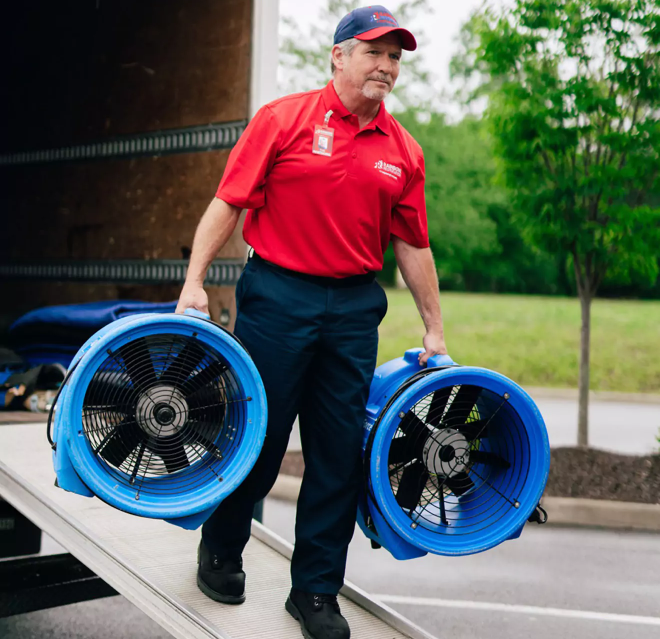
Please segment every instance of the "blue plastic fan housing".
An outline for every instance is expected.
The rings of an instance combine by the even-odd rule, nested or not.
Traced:
[[[417,361],[422,349],[411,349],[402,357],[383,364],[376,370],[371,386],[364,429],[364,455],[366,489],[359,506],[358,523],[367,536],[398,559],[409,559],[430,553],[452,556],[467,555],[485,551],[509,539],[517,538],[541,499],[549,473],[550,451],[546,427],[537,406],[523,389],[505,376],[483,368],[458,366],[447,355],[429,359],[428,367],[437,369],[421,375],[425,369]]]
[[[53,459],[58,487],[85,496],[94,496],[123,511],[145,517],[163,519],[188,529],[198,528],[223,500],[244,480],[256,461],[266,434],[267,410],[265,390],[258,372],[246,350],[232,335],[197,312],[183,314],[147,314],[125,317],[102,328],[82,346],[73,360],[68,378],[57,403],[53,431],[54,450]],[[109,397],[90,407],[90,387],[121,383],[118,391],[112,385],[99,394]],[[212,395],[219,406],[213,415],[220,415],[217,423],[210,423],[209,408],[198,398]],[[142,348],[129,368],[121,356],[135,343]],[[100,453],[114,437],[115,457]],[[162,428],[170,428],[166,446],[158,443]],[[149,384],[141,382],[136,371],[149,370]]]

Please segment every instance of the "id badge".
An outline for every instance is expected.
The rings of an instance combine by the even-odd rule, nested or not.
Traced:
[[[331,157],[334,137],[334,129],[323,125],[315,125],[315,129],[314,136],[312,153],[330,157]]]

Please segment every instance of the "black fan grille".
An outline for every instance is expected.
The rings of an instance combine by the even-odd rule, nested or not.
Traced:
[[[521,506],[517,498],[529,475],[530,445],[528,435],[518,414],[508,402],[509,397],[476,386],[462,385],[438,389],[421,399],[405,413],[400,413],[401,422],[390,444],[388,467],[390,486],[397,502],[410,519],[412,528],[421,526],[440,534],[472,534],[491,526],[513,509]],[[458,501],[460,509],[453,508]]]
[[[222,473],[240,445],[247,423],[247,398],[238,377],[215,349],[197,339],[196,335],[156,334],[134,340],[114,351],[108,349],[107,356],[90,381],[84,399],[82,417],[83,431],[92,449],[107,465],[109,471],[119,483],[133,487],[138,499],[140,493],[179,494],[205,484],[211,476],[223,482]],[[168,476],[167,483],[156,480]]]

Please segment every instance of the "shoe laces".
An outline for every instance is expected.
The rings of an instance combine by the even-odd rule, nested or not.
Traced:
[[[211,562],[214,568],[228,566],[239,571],[242,570],[242,560],[230,559],[222,559],[217,555],[211,555]]]
[[[313,601],[316,608],[320,608],[324,604],[329,604],[339,612],[339,606],[336,595],[322,594],[314,594],[313,597]]]

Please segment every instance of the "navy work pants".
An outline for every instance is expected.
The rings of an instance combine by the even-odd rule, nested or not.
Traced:
[[[264,498],[276,480],[294,421],[298,414],[305,469],[297,508],[295,549],[291,566],[293,587],[309,592],[336,594],[343,584],[347,551],[355,526],[358,496],[361,485],[361,450],[366,403],[377,357],[378,327],[387,310],[387,297],[377,281],[354,278],[340,282],[300,278],[288,271],[275,267],[255,256],[248,262],[235,290],[238,310],[235,333],[248,349],[264,382],[268,404],[267,436],[261,453],[252,471],[236,491],[222,502],[204,526],[202,533],[205,545],[222,557],[239,557],[250,536],[251,517],[255,503]]]

